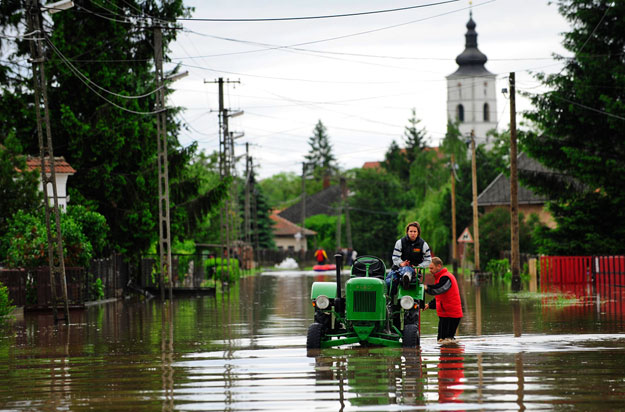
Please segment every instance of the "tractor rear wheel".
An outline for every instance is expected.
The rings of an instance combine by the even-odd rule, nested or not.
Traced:
[[[306,342],[307,349],[321,349],[321,341],[324,334],[324,326],[319,323],[314,323],[309,326],[308,330],[307,339],[307,344]]]
[[[418,327],[416,324],[409,324],[405,326],[403,333],[402,346],[405,348],[415,348],[420,346],[420,339]]]

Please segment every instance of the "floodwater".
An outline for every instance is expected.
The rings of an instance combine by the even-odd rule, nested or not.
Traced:
[[[479,284],[466,278],[460,281],[466,314],[459,328],[460,343],[450,348],[436,344],[437,315],[432,311],[423,312],[421,350],[352,347],[325,349],[316,353],[307,353],[305,346],[307,328],[313,316],[309,300],[310,286],[314,280],[332,280],[332,276],[301,272],[273,272],[242,279],[221,296],[174,299],[173,304],[162,305],[158,298],[148,301],[128,300],[92,306],[81,312],[71,312],[71,325],[54,327],[50,314],[28,314],[0,328],[0,411],[403,411],[412,410],[457,411],[483,410],[608,411],[625,410],[625,341],[624,288],[616,286],[599,291],[579,286],[562,293],[510,293],[508,283],[497,281]]]

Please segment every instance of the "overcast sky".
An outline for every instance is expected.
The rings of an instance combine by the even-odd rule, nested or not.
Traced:
[[[230,130],[245,133],[236,142],[236,155],[244,154],[247,141],[258,174],[262,179],[285,170],[300,173],[301,163],[309,149],[308,140],[318,119],[324,123],[340,167],[344,169],[362,166],[365,161],[380,161],[393,139],[402,145],[404,128],[414,108],[433,145],[438,145],[446,129],[446,77],[457,69],[455,57],[464,50],[464,36],[469,15],[469,1],[461,0],[445,4],[394,12],[348,17],[296,21],[227,22],[186,21],[169,54],[174,63],[182,63],[189,76],[174,83],[175,92],[169,97],[168,104],[186,108],[180,117],[190,128],[182,133],[181,140],[185,146],[196,140],[201,149],[211,152],[218,149],[218,86],[211,82],[220,77],[240,82],[225,87],[225,107],[245,111],[244,115],[231,119]],[[551,58],[554,53],[568,55],[561,45],[562,32],[568,31],[568,24],[546,0],[485,0],[472,2],[479,49],[488,56],[487,69],[498,76],[497,90],[507,86],[509,72],[516,72],[519,91],[539,92],[543,90],[530,72],[557,72],[563,66]],[[194,8],[193,18],[228,19],[272,18],[346,14],[431,4],[442,0],[341,0],[292,1],[274,0],[185,1]],[[506,128],[509,122],[509,106],[505,97],[498,92],[499,129]],[[518,96],[517,106],[520,111],[528,109],[530,103]],[[239,162],[239,173],[245,164]]]

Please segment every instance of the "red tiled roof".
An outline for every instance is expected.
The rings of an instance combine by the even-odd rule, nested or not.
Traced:
[[[379,169],[381,166],[381,162],[375,161],[367,161],[369,162],[365,162],[362,167],[364,169]]]
[[[72,174],[76,173],[76,170],[70,166],[70,164],[62,157],[54,157],[55,169],[55,173]],[[39,170],[41,167],[41,159],[38,157],[30,157],[26,160],[28,171]],[[46,173],[50,173],[50,165],[49,158],[45,158],[46,168]]]
[[[269,218],[275,222],[273,229],[274,235],[279,236],[292,236],[298,233],[302,232],[302,227],[276,214],[280,211],[273,211],[272,215]],[[316,232],[308,229],[304,228],[303,232],[305,236],[309,236],[316,235]]]

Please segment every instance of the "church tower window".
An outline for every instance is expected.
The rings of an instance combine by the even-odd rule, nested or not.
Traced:
[[[488,103],[484,103],[483,108],[483,121],[485,122],[489,122],[490,120],[489,106]]]
[[[464,108],[462,104],[459,104],[456,109],[456,119],[461,122],[464,122]]]

